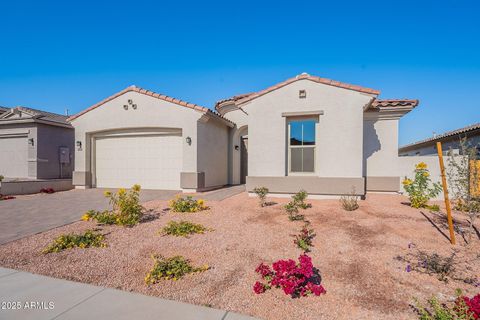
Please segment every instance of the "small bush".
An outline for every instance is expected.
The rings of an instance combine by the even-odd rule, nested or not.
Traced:
[[[427,205],[426,208],[433,212],[439,212],[440,210],[440,206],[436,204],[432,204],[434,205]]]
[[[103,241],[105,236],[92,230],[88,230],[81,234],[71,234],[61,235],[55,239],[51,244],[42,251],[44,254],[62,251],[66,249],[70,249],[76,247],[82,248],[95,247],[106,247],[106,245]]]
[[[152,256],[154,262],[154,266],[146,276],[144,280],[145,280],[146,284],[153,284],[158,282],[163,279],[168,280],[177,280],[188,274],[192,273],[201,272],[208,270],[210,266],[206,265],[199,267],[195,267],[191,265],[190,261],[181,256],[176,256],[169,258],[165,258],[161,256]]]
[[[174,199],[170,200],[169,205],[173,212],[190,212],[192,213],[208,209],[203,199],[196,200],[191,196],[184,197],[180,197],[180,195],[176,195],[178,196]]]
[[[141,188],[140,185],[134,185],[128,192],[122,188],[115,193],[108,191],[104,193],[105,197],[109,199],[109,203],[113,206],[111,211],[106,210],[101,212],[100,211],[90,210],[80,218],[85,221],[94,220],[101,224],[113,224],[131,227],[139,223],[143,215],[144,208],[140,205],[139,197]]]
[[[461,290],[456,291],[457,299],[451,303],[442,303],[435,297],[430,298],[427,302],[428,306],[426,307],[420,303],[418,299],[414,299],[415,303],[415,308],[418,315],[418,319],[423,320],[473,320],[480,319],[480,294],[472,298],[463,296]]]
[[[167,235],[179,236],[183,237],[187,237],[192,234],[202,234],[209,230],[201,224],[197,224],[187,221],[183,221],[178,222],[174,221],[170,221],[162,230],[162,234]]]
[[[308,193],[304,190],[300,190],[299,192],[292,196],[292,199],[295,204],[300,208],[302,209],[306,209],[311,208],[312,205],[308,203],[305,202],[308,196]]]
[[[313,245],[312,241],[313,239],[316,235],[313,229],[309,228],[309,223],[305,223],[299,234],[295,235],[294,236],[294,244],[305,252],[311,252],[310,247],[314,246]]]
[[[0,175],[0,182],[3,181],[4,177],[3,175]]]
[[[263,207],[266,205],[266,197],[269,191],[269,189],[265,187],[257,187],[253,189],[254,192],[257,196],[258,197],[260,206]]]
[[[349,195],[347,195],[341,196],[340,201],[342,208],[347,211],[353,211],[358,209],[359,207],[358,201],[358,197],[355,193],[355,189],[353,189]]]
[[[308,195],[307,191],[302,190],[292,196],[292,200],[284,206],[284,208],[289,216],[289,220],[291,221],[304,220],[304,215],[300,214],[299,213],[299,208],[304,209],[311,208],[311,204],[306,203],[305,201],[308,196]]]
[[[406,271],[409,272],[414,271],[431,275],[435,274],[440,281],[448,282],[449,278],[457,278],[455,275],[455,267],[456,263],[455,258],[455,252],[448,256],[443,257],[436,253],[429,254],[429,253],[422,251],[417,251],[416,253],[412,253],[404,257],[398,257],[398,259],[402,261],[407,262]]]
[[[423,162],[421,162],[416,165],[414,173],[416,174],[414,180],[406,178],[402,181],[405,191],[408,193],[412,208],[425,208],[427,205],[429,200],[437,196],[441,192],[442,188],[440,183],[432,183],[431,180],[429,171],[426,164]]]

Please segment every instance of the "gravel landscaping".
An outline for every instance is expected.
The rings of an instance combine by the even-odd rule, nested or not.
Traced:
[[[301,252],[293,243],[291,235],[298,234],[303,221],[289,221],[283,207],[290,199],[268,198],[273,204],[260,208],[257,199],[242,193],[220,202],[208,201],[209,210],[195,213],[174,213],[168,210],[168,201],[150,201],[143,205],[150,210],[147,221],[131,228],[115,226],[98,226],[94,221],[81,221],[0,246],[0,266],[61,278],[223,309],[268,319],[418,319],[410,306],[413,296],[423,300],[435,294],[444,299],[452,298],[457,287],[471,296],[479,292],[480,288],[460,280],[440,281],[437,276],[413,271],[407,272],[408,262],[404,260],[419,251],[448,256],[453,252],[448,240],[443,234],[448,235],[448,229],[441,214],[410,208],[405,197],[393,195],[370,194],[357,211],[345,212],[337,200],[308,200],[312,208],[302,211],[316,232],[310,256],[315,267],[319,268],[326,294],[293,299],[276,288],[259,295],[254,293],[252,287],[259,277],[255,270],[260,262],[271,263],[280,259],[297,259]],[[193,265],[207,265],[211,268],[204,272],[187,275],[178,281],[166,280],[147,286],[143,278],[153,266],[152,253],[168,257],[180,255],[191,260]],[[109,247],[66,250],[58,253],[42,254],[42,250],[58,235],[73,232],[78,233],[94,228],[100,229]],[[463,279],[475,277],[480,281],[480,241],[478,237],[467,247],[461,236],[457,234],[456,259],[456,273]],[[214,230],[202,234],[193,234],[188,237],[161,236],[161,230],[171,220],[187,220]],[[455,216],[459,225],[466,225],[463,220]]]

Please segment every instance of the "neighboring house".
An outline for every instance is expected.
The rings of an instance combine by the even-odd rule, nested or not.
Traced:
[[[426,139],[400,147],[399,152],[399,156],[413,156],[417,155],[421,156],[428,155],[436,155],[437,153],[436,142],[442,142],[442,149],[446,152],[452,150],[456,155],[461,153],[460,141],[464,138],[468,147],[476,147],[480,156],[480,122],[466,127],[451,131]]]
[[[417,105],[419,100],[378,100],[379,91],[303,74],[261,91],[238,96],[218,102],[215,107],[218,113],[196,105],[132,86],[70,118],[75,130],[75,169],[72,182],[78,187],[128,187],[137,183],[148,189],[182,189],[186,191],[200,191],[232,184],[246,183],[248,192],[257,186],[267,186],[271,193],[293,193],[303,189],[311,194],[326,195],[339,195],[354,192],[362,196],[368,191],[399,192],[400,174],[398,160],[398,120]]]
[[[0,175],[5,176],[5,181],[10,180],[59,179],[71,177],[73,166],[73,154],[74,132],[73,127],[66,121],[67,116],[52,113],[25,107],[16,107],[12,108],[1,108],[0,113]],[[2,185],[2,192],[5,193],[5,185]]]

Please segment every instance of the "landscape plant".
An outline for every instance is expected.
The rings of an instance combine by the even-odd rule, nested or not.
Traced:
[[[447,176],[449,184],[455,204],[454,208],[467,216],[470,230],[468,237],[468,243],[471,243],[472,236],[476,233],[475,228],[475,223],[480,213],[480,166],[476,147],[469,147],[465,139],[460,140],[460,150],[461,156],[455,156],[451,150],[449,151]]]
[[[300,191],[292,196],[292,200],[284,206],[284,208],[289,216],[289,220],[293,221],[300,220],[304,220],[304,216],[303,214],[299,214],[299,209],[306,209],[311,208],[312,205],[310,203],[306,203],[305,201],[308,196],[308,193],[304,190],[300,190]]]
[[[15,197],[13,196],[5,196],[1,194],[0,195],[0,201],[7,200],[15,199]]]
[[[359,208],[358,200],[358,196],[356,195],[355,188],[352,188],[352,190],[350,194],[341,196],[340,199],[340,203],[343,209],[347,211],[353,211]]]
[[[183,220],[179,222],[173,221],[168,222],[166,226],[162,230],[162,235],[171,235],[176,236],[187,237],[193,234],[202,234],[209,230],[209,229],[200,224],[196,224],[191,222]]]
[[[310,223],[306,222],[300,231],[299,234],[292,236],[294,237],[294,241],[293,241],[296,246],[305,252],[310,252],[311,250],[310,249],[313,245],[313,240],[316,235],[314,229],[310,228],[309,229]]]
[[[104,241],[104,235],[93,230],[88,230],[81,234],[67,234],[61,235],[54,239],[54,241],[42,251],[45,254],[49,253],[58,252],[76,247],[82,248],[95,247],[106,247],[106,243]]]
[[[420,320],[475,320],[480,319],[480,294],[477,294],[473,299],[463,295],[461,290],[457,289],[456,294],[457,298],[452,302],[441,303],[436,296],[427,300],[427,306],[424,306],[418,299],[414,299],[416,311]]]
[[[49,194],[55,193],[55,190],[53,188],[49,187],[47,188],[41,188],[40,193],[44,193]]]
[[[312,294],[318,296],[327,292],[320,283],[320,276],[317,270],[313,265],[310,257],[306,254],[299,255],[299,261],[298,263],[291,259],[285,260],[279,260],[273,263],[271,267],[262,263],[254,270],[261,276],[262,280],[255,283],[253,289],[256,294],[260,294],[272,288],[281,288],[285,294],[295,298],[311,295]]]
[[[412,207],[417,208],[427,208],[429,200],[437,196],[441,192],[442,188],[440,183],[432,183],[429,170],[426,163],[420,162],[415,166],[414,175],[415,175],[413,180],[405,177],[402,183],[405,190],[408,194],[410,201]]]
[[[175,198],[169,201],[169,205],[172,211],[175,212],[189,212],[191,213],[200,211],[209,209],[207,208],[203,199],[199,199],[197,200],[195,199],[191,196],[182,197],[178,194]]]
[[[0,182],[2,182],[4,178],[4,176],[2,175],[0,175]]]
[[[269,189],[265,187],[257,187],[253,189],[253,191],[257,196],[258,197],[260,206],[263,207],[266,205],[266,197],[269,191]]]
[[[188,274],[200,272],[203,272],[209,269],[208,265],[197,267],[193,266],[189,260],[181,256],[176,256],[168,258],[158,255],[152,255],[152,259],[154,260],[154,265],[150,271],[147,274],[144,280],[147,285],[156,283],[162,280],[177,280],[183,277]]]
[[[141,186],[136,184],[128,191],[122,188],[115,193],[108,191],[104,193],[105,197],[109,199],[109,202],[112,207],[112,210],[98,211],[90,210],[82,216],[82,220],[86,221],[91,220],[95,220],[101,224],[113,224],[131,227],[139,223],[143,215],[144,208],[141,206],[139,198]]]

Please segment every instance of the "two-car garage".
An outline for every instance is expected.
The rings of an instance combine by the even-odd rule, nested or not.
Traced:
[[[132,135],[101,137],[95,138],[95,162],[94,169],[96,181],[96,187],[103,188],[110,188],[129,187],[135,184],[139,184],[146,189],[170,189],[175,190],[180,189],[180,173],[182,169],[182,140],[180,134],[147,134],[145,135]]]

